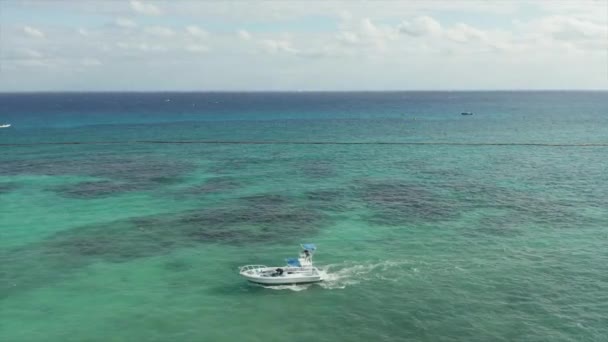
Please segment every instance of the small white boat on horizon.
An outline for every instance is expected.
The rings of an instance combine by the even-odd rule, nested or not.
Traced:
[[[278,267],[270,267],[263,265],[248,265],[240,267],[239,274],[251,282],[266,285],[287,285],[319,282],[323,280],[321,272],[313,265],[312,259],[317,247],[313,244],[301,244],[303,250],[298,258],[290,258],[286,259],[287,265]]]
[[[0,124],[0,128],[7,128],[11,127],[11,124]]]

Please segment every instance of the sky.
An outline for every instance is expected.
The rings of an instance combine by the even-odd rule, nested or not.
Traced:
[[[90,0],[0,0],[0,91],[206,91],[441,90],[554,89],[608,89],[608,0],[450,0],[334,1]]]

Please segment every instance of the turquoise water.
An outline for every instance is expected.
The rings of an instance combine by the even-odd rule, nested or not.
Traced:
[[[608,93],[494,93],[220,94],[41,94],[0,96],[1,120],[14,126],[0,131],[0,337],[7,341],[283,341],[400,341],[603,341],[608,335],[608,120]],[[248,264],[278,265],[298,252],[302,242],[315,242],[319,248],[315,261],[329,276],[322,284],[267,288],[246,283],[237,275],[238,266]],[[460,111],[474,111],[474,116],[461,116]]]

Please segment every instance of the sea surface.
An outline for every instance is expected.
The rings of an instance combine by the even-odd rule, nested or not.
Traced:
[[[608,341],[608,92],[471,92],[305,93],[68,93],[0,94],[0,123],[12,123],[12,127],[0,130],[0,340],[5,341],[602,341]],[[267,288],[247,283],[238,276],[238,266],[249,264],[283,265],[285,258],[298,255],[301,243],[316,243],[315,263],[327,273],[325,283]]]

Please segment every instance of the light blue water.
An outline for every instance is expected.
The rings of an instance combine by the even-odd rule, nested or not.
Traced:
[[[603,341],[608,334],[608,253],[606,248],[608,217],[608,94],[603,92],[411,92],[407,93],[93,94],[58,94],[0,95],[0,120],[14,125],[0,131],[0,338],[9,341],[301,340],[556,341]],[[265,288],[245,283],[237,274],[238,265],[263,263],[275,266],[296,253],[301,242],[315,242],[319,248],[316,263],[328,272],[328,280],[319,285]],[[476,113],[462,117],[462,110]]]

